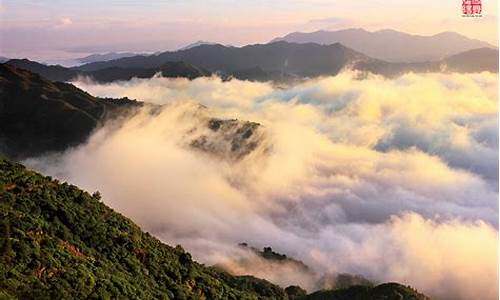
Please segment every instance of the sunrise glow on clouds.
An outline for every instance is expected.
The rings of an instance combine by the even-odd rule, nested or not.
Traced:
[[[439,300],[498,299],[498,73],[408,73],[392,78],[350,70],[347,65],[338,75],[299,79],[292,84],[221,79],[215,75],[193,79],[155,77],[100,84],[87,77],[79,77],[70,83],[96,97],[128,97],[149,103],[127,118],[110,121],[95,130],[86,142],[63,152],[25,159],[23,164],[89,191],[101,191],[105,203],[131,219],[166,243],[183,245],[196,259],[208,265],[222,264],[236,274],[251,274],[285,286],[296,283],[313,292],[320,278],[290,268],[286,263],[275,266],[251,256],[251,265],[241,265],[240,258],[248,256],[235,246],[244,241],[257,247],[268,246],[305,262],[319,275],[345,273],[361,275],[376,283],[395,281],[413,286]],[[96,52],[123,51],[150,52],[171,50],[199,40],[239,46],[254,43],[264,43],[294,31],[335,30],[355,27],[373,31],[387,28],[414,34],[429,35],[450,30],[497,45],[498,1],[483,0],[483,17],[462,18],[461,0],[423,1],[372,0],[368,1],[313,0],[241,1],[220,0],[122,1],[0,0],[0,56],[37,59],[41,62],[60,62]],[[259,143],[239,160],[231,156],[231,135],[221,136],[206,125],[213,118],[260,123],[250,136]],[[199,135],[210,140],[213,152],[196,149],[191,142]]]
[[[170,244],[182,244],[198,259],[209,264],[221,263],[236,273],[256,275],[284,285],[298,284],[310,290],[318,278],[288,269],[286,264],[271,268],[257,258],[250,267],[237,264],[240,254],[234,245],[242,241],[255,245],[268,245],[303,261],[319,274],[342,272],[362,275],[376,282],[396,281],[411,285],[438,299],[495,299],[498,294],[497,281],[498,205],[498,78],[496,74],[408,74],[392,80],[372,75],[360,81],[355,72],[346,71],[334,77],[326,77],[283,88],[277,88],[271,84],[234,80],[225,83],[219,78],[179,79],[155,78],[100,84],[85,79],[75,82],[77,86],[97,96],[135,98],[151,103],[167,105],[159,112],[152,113],[145,109],[119,127],[109,124],[95,133],[87,144],[55,157],[36,158],[25,162],[30,166],[76,184],[90,191],[100,190],[109,205],[130,217],[144,228]],[[237,162],[207,155],[189,149],[190,136],[200,133],[212,137],[215,145],[225,143],[204,126],[210,117],[234,118],[258,122],[263,125],[253,135],[263,142],[249,155]]]

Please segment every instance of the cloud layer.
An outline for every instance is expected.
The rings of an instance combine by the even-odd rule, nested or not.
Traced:
[[[156,78],[103,85],[81,80],[75,84],[94,95],[117,97],[125,96],[166,106],[159,112],[152,113],[146,109],[121,125],[111,124],[95,132],[87,144],[58,156],[30,159],[30,165],[93,191],[98,189],[107,203],[168,243],[180,243],[201,260],[209,264],[234,262],[242,255],[234,246],[242,240],[259,247],[270,245],[276,250],[302,260],[319,274],[344,272],[362,275],[377,282],[396,281],[411,285],[439,299],[495,299],[498,295],[498,230],[498,133],[497,76],[493,74],[410,74],[391,80],[371,75],[360,81],[360,74],[347,72],[337,76],[307,82],[291,87],[277,87],[269,84],[238,81],[223,82],[217,78],[202,78],[194,80]],[[262,124],[255,133],[261,141],[253,152],[237,161],[194,150],[189,145],[193,138],[203,135],[216,144],[228,141],[207,129],[207,121],[212,117],[251,120]],[[288,271],[278,268],[245,270],[284,284],[301,284],[310,290],[314,284],[310,278],[278,276]]]

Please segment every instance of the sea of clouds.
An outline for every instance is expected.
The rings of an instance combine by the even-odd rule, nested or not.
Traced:
[[[105,203],[124,214],[167,243],[183,245],[196,259],[208,264],[222,264],[239,274],[254,274],[282,285],[299,284],[311,291],[317,287],[311,275],[294,272],[286,265],[268,268],[263,260],[243,267],[237,263],[243,254],[236,244],[244,241],[256,247],[272,246],[274,250],[302,260],[318,274],[337,273],[359,274],[375,282],[395,281],[410,285],[438,299],[498,299],[498,74],[409,74],[393,79],[345,72],[333,77],[326,77],[289,86],[234,80],[224,82],[215,77],[192,80],[156,78],[104,84],[81,80],[73,84],[96,96],[127,97],[165,106],[152,114],[147,107],[122,123],[111,122],[96,131],[86,144],[57,155],[26,160],[28,165],[92,191],[100,190]],[[226,159],[193,149],[189,144],[193,131],[210,133],[205,124],[212,117],[254,121],[261,124],[258,130],[259,146],[240,160]]]

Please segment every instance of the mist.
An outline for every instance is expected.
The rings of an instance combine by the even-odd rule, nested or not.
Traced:
[[[25,163],[34,168],[77,185],[91,192],[99,189],[106,204],[129,217],[166,243],[182,245],[203,263],[224,265],[234,273],[258,275],[281,285],[299,284],[310,291],[316,288],[315,281],[320,275],[343,273],[359,274],[375,282],[397,281],[414,287],[438,299],[498,299],[498,78],[496,74],[409,74],[392,79],[346,71],[337,76],[311,80],[297,85],[277,87],[271,84],[234,80],[223,82],[217,77],[188,80],[156,77],[102,85],[83,79],[73,83],[94,96],[127,97],[163,106],[160,110],[147,107],[123,122],[110,122],[93,133],[86,144],[62,153],[29,159]],[[270,246],[277,251],[299,259],[312,268],[314,275],[293,273],[288,265],[268,267],[257,257],[249,257],[236,247],[241,241],[257,247]],[[237,129],[211,131],[206,124],[213,118],[259,122],[250,139],[252,148],[239,157],[232,155],[231,136]],[[202,138],[210,148],[193,148],[193,142]],[[255,264],[240,264],[242,257],[255,260]]]

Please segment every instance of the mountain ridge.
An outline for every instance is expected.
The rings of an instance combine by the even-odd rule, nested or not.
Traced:
[[[281,300],[352,299],[379,300],[383,299],[424,300],[428,298],[408,287],[395,283],[383,284],[373,288],[358,286],[335,290],[324,290],[308,295],[300,287],[294,286],[284,289],[267,281],[250,276],[235,276],[214,267],[208,267],[193,260],[190,254],[179,245],[175,247],[168,246],[141,229],[130,220],[103,204],[99,192],[90,194],[74,186],[26,169],[23,165],[0,158],[0,216],[0,254],[0,298],[5,299],[114,299],[118,298],[139,299],[215,299]]]
[[[325,45],[339,42],[346,46],[376,59],[380,59],[389,62],[407,62],[405,63],[415,62],[436,61],[455,54],[477,48],[489,47],[490,48],[498,48],[488,43],[476,39],[472,39],[455,32],[443,32],[432,35],[423,35],[411,34],[390,29],[379,30],[371,32],[360,28],[352,28],[334,31],[321,30],[312,32],[293,32],[281,37],[277,37],[270,42],[284,41],[300,43],[305,43],[312,42]]]
[[[154,56],[138,56],[120,59],[113,61],[87,64],[74,69],[85,71],[93,71],[107,67],[144,67],[149,68],[156,67],[167,61],[183,61],[213,72],[219,71],[229,73],[258,67],[266,71],[282,71],[312,75],[317,74],[321,71],[335,74],[348,62],[352,59],[369,59],[365,55],[352,50],[338,43],[326,46],[315,44],[274,43],[272,44],[257,44],[240,47],[227,47],[219,44],[211,45],[202,45],[184,50],[164,52]],[[304,61],[306,57],[310,59]],[[326,57],[331,59],[324,59]]]
[[[75,80],[81,77],[86,77],[101,83],[105,83],[128,80],[132,78],[151,78],[156,74],[160,74],[164,77],[181,77],[191,79],[206,76],[211,76],[210,72],[184,62],[167,62],[154,68],[130,68],[110,67],[97,70],[90,72],[81,71],[74,68],[68,68],[58,65],[47,65],[26,59],[11,59],[5,63],[10,65],[36,73],[52,81],[66,81]]]
[[[138,55],[140,55],[138,53],[130,52],[109,52],[105,53],[101,53],[91,54],[84,57],[78,58],[75,60],[77,61],[84,64],[89,63],[102,61],[106,61],[127,57]]]
[[[125,98],[119,99],[100,98],[94,97],[70,84],[61,82],[52,82],[34,73],[6,64],[0,64],[0,152],[9,157],[19,159],[40,154],[47,151],[61,151],[84,142],[93,130],[103,124],[106,120],[118,117],[141,106],[142,103]]]

